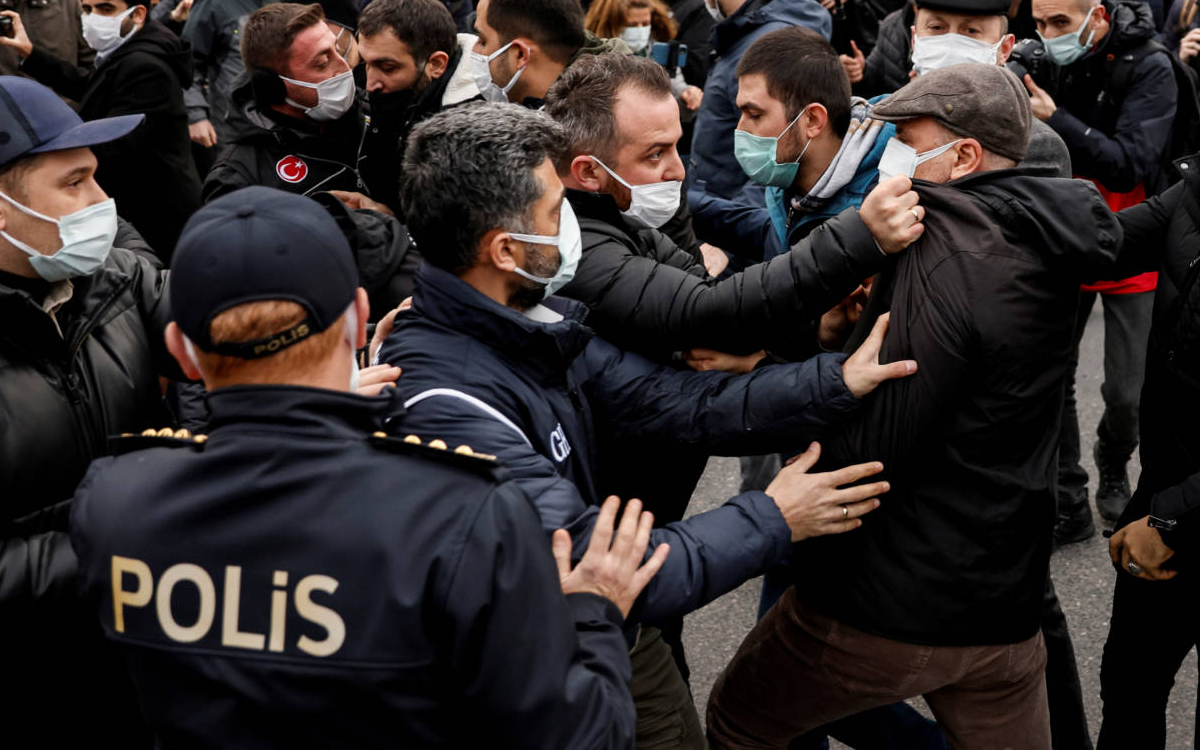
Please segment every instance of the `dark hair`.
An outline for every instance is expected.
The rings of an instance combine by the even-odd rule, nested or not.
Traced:
[[[737,78],[759,73],[764,76],[768,93],[783,103],[789,120],[793,119],[806,105],[818,103],[826,108],[833,131],[841,137],[849,128],[851,91],[850,82],[834,48],[817,33],[801,27],[790,27],[770,32],[757,39],[745,52],[736,69]]]
[[[250,15],[242,32],[240,46],[243,63],[247,70],[261,69],[284,73],[290,47],[297,36],[307,29],[326,20],[320,4],[272,3],[257,10]]]
[[[358,21],[358,32],[360,36],[374,36],[390,29],[397,39],[407,46],[414,59],[415,64],[419,65],[437,51],[451,55],[457,46],[456,26],[452,16],[443,3],[438,0],[373,0],[364,10]]]
[[[410,232],[424,258],[433,265],[460,276],[475,264],[481,239],[489,231],[499,228],[527,232],[533,205],[543,194],[541,182],[531,171],[548,159],[556,159],[566,140],[561,128],[547,116],[514,104],[475,103],[444,110],[415,127],[408,139],[402,170],[400,201]]]
[[[565,64],[583,45],[585,40],[582,8],[578,0],[491,0],[487,12],[487,24],[496,31],[504,42],[520,37],[531,39],[552,59]]]
[[[629,87],[663,98],[671,98],[670,81],[662,66],[651,59],[621,54],[585,55],[564,71],[550,88],[546,96],[544,111],[563,127],[567,134],[568,146],[556,164],[561,170],[576,156],[584,153],[594,155],[608,163],[618,146],[618,133],[613,109],[617,95],[622,88]]]

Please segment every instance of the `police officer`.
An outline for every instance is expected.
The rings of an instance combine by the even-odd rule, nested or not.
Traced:
[[[162,747],[470,747],[613,748],[631,745],[634,718],[623,616],[668,553],[660,547],[643,566],[652,519],[632,500],[614,534],[617,499],[606,503],[601,538],[573,570],[566,531],[553,539],[558,572],[530,502],[491,458],[426,436],[384,437],[384,418],[398,407],[390,391],[376,397],[352,396],[356,351],[364,342],[367,304],[348,245],[334,221],[303,197],[255,186],[217,200],[197,213],[184,229],[170,282],[174,317],[165,337],[187,375],[203,379],[210,392],[211,432],[205,436],[170,432],[122,438],[125,454],[95,462],[79,489],[70,525],[84,592],[96,604],[106,636],[121,646],[148,719]]]

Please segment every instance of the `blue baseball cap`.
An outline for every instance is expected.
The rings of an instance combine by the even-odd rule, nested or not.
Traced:
[[[145,118],[144,114],[127,115],[84,122],[75,111],[48,88],[31,80],[14,76],[0,76],[0,167],[24,156],[96,145],[115,140],[133,131]]]
[[[246,359],[264,358],[321,332],[340,319],[356,296],[359,280],[355,257],[345,236],[332,216],[310,198],[268,187],[254,186],[234,191],[200,208],[185,224],[173,255],[169,281],[172,318],[189,340],[204,351]],[[298,324],[255,340],[214,343],[209,332],[212,321],[219,313],[243,303],[281,299],[298,303],[308,314]]]

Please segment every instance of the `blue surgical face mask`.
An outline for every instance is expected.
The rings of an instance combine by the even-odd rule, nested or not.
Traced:
[[[57,225],[61,244],[57,252],[46,255],[1,230],[0,236],[28,255],[34,271],[46,281],[55,282],[70,278],[90,275],[101,267],[110,253],[117,233],[117,214],[114,199],[108,199],[57,219],[33,211],[0,191],[0,197],[21,212],[38,219]]]
[[[558,269],[554,276],[549,278],[536,276],[520,268],[514,269],[515,273],[530,281],[544,286],[543,298],[550,296],[570,282],[573,278],[582,253],[581,233],[577,219],[569,202],[564,198],[560,211],[559,230],[557,236],[548,236],[516,233],[510,232],[509,236],[516,240],[532,244],[557,246],[559,252],[560,260]]]
[[[739,129],[734,131],[734,155],[745,173],[754,181],[764,185],[786,188],[792,185],[798,171],[799,164],[811,142],[806,143],[801,153],[794,161],[782,164],[777,162],[777,154],[779,141],[796,123],[806,110],[802,110],[777,137],[758,136]]]
[[[1086,41],[1080,42],[1080,35],[1092,17],[1092,13],[1098,6],[1094,6],[1087,14],[1078,28],[1073,32],[1050,39],[1037,32],[1048,55],[1057,66],[1067,66],[1079,59],[1090,50],[1095,34],[1095,28],[1091,32]]]

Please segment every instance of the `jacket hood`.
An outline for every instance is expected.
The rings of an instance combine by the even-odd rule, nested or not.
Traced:
[[[1109,12],[1112,20],[1109,37],[1097,53],[1107,50],[1113,52],[1122,51],[1155,37],[1157,32],[1152,12],[1148,4],[1141,2],[1127,2],[1111,3],[1106,1],[1102,3]]]
[[[624,40],[617,38],[602,38],[589,31],[585,30],[585,42],[568,61],[566,67],[568,67],[584,55],[619,54],[632,54],[632,50]]]
[[[192,86],[194,67],[191,43],[182,40],[162,24],[148,19],[144,27],[112,53],[104,62],[109,65],[114,61],[135,52],[144,52],[163,59],[168,65],[177,78],[181,87],[186,89]]]
[[[820,31],[828,39],[832,22],[829,13],[815,0],[749,0],[731,16],[715,26],[713,32],[713,49],[718,55],[761,27],[771,23],[802,27]]]
[[[1115,261],[1123,242],[1122,227],[1094,185],[1086,180],[1043,177],[1020,169],[978,173],[938,187],[917,180],[922,192],[934,188],[938,190],[956,190],[973,198],[989,208],[1010,244],[1031,249],[1053,264],[1064,267],[1081,278],[1098,278]]]
[[[472,70],[470,54],[473,49],[477,36],[473,34],[459,33],[457,37],[458,49],[451,61],[452,70],[441,99],[441,106],[446,107],[465,102],[480,95]]]

